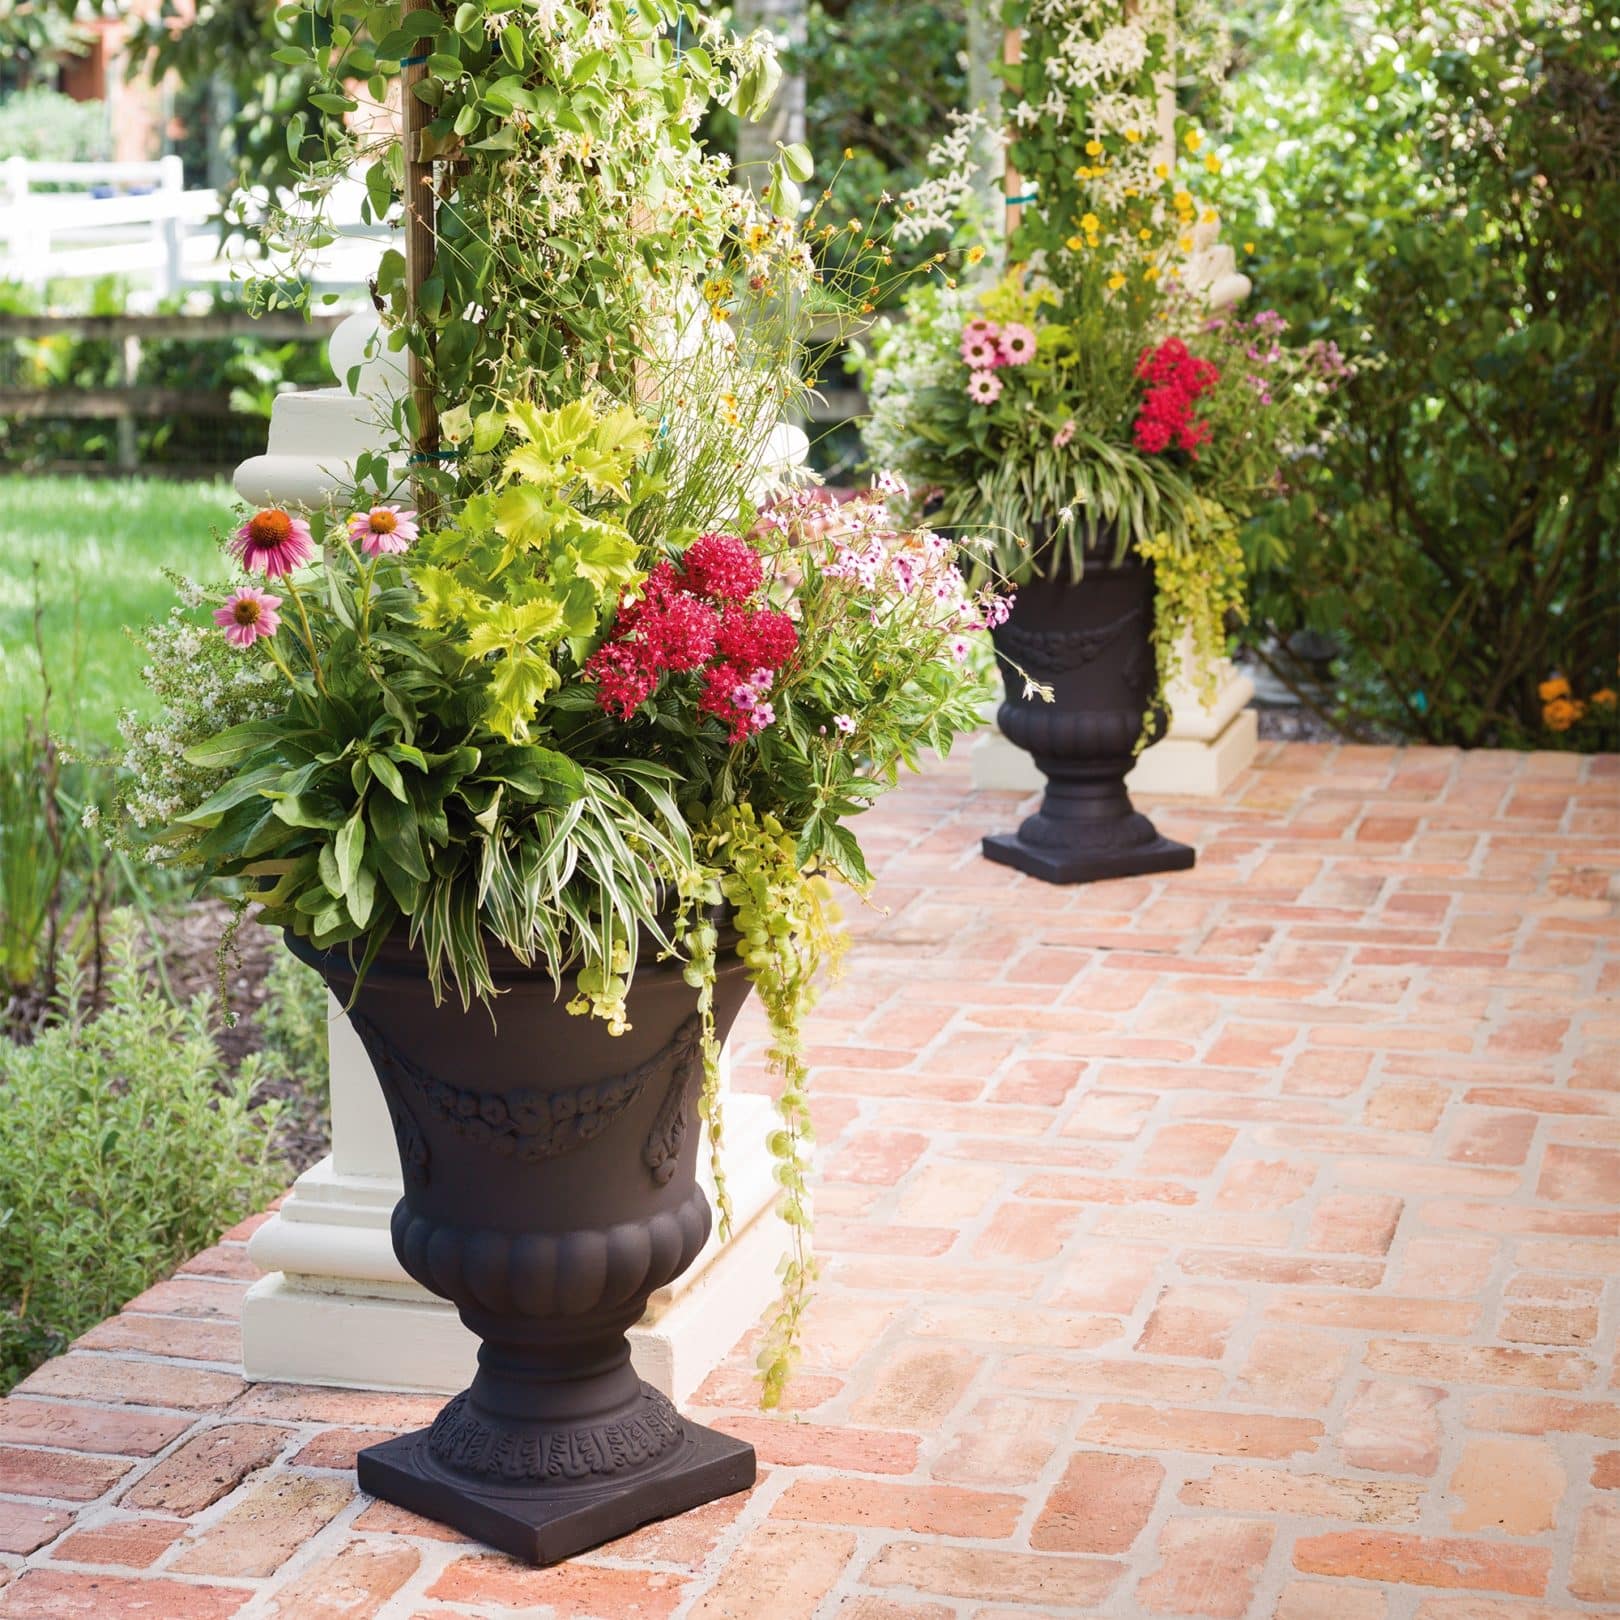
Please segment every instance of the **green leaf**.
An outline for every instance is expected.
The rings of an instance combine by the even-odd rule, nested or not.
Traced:
[[[802,143],[792,143],[781,148],[781,161],[791,179],[800,183],[809,182],[814,172],[814,163],[810,148]]]
[[[204,768],[224,767],[237,763],[264,748],[271,746],[281,739],[286,729],[281,723],[267,720],[254,720],[232,727],[186,750],[183,756],[187,763]]]
[[[407,797],[402,776],[396,764],[385,755],[374,752],[366,756],[365,763],[371,773],[395,799],[405,803]]]
[[[365,853],[366,843],[365,820],[358,808],[338,833],[334,849],[342,893],[348,896],[354,883]]]

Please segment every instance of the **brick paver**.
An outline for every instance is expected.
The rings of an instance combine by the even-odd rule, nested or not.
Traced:
[[[352,1490],[354,1449],[425,1420],[437,1404],[417,1397],[245,1386],[234,1356],[249,1222],[0,1401],[0,1620],[240,1617],[244,1620],[430,1620],[449,1616],[682,1620],[1079,1620],[1563,1620],[1620,1613],[1620,832],[1620,759],[1290,746],[1269,748],[1223,803],[1156,805],[1162,828],[1200,847],[1194,873],[1061,892],[980,862],[978,836],[1016,820],[1012,797],[971,793],[962,764],[932,768],[869,818],[883,909],[853,909],[851,970],[826,995],[814,1025],[823,1280],[786,1414],[755,1412],[747,1340],[699,1393],[701,1415],[758,1445],[763,1475],[754,1493],[647,1530],[555,1572],[530,1572]],[[757,1021],[738,1031],[739,1085],[761,1088]]]

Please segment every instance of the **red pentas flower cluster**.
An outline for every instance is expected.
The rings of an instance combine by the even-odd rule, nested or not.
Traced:
[[[622,603],[611,638],[587,662],[585,673],[598,686],[598,704],[606,712],[627,720],[653,695],[665,675],[703,674],[699,710],[723,721],[734,744],[773,723],[776,716],[768,698],[777,674],[797,650],[798,634],[789,616],[768,607],[748,605],[764,585],[761,557],[740,538],[710,533],[693,543],[677,565],[661,562],[642,584],[640,597]]]
[[[1170,338],[1155,348],[1143,350],[1136,365],[1137,376],[1148,384],[1133,430],[1136,448],[1149,453],[1159,453],[1173,446],[1186,451],[1196,458],[1199,447],[1210,440],[1210,425],[1196,416],[1196,401],[1219,381],[1220,371],[1212,362],[1193,356],[1180,338]]]

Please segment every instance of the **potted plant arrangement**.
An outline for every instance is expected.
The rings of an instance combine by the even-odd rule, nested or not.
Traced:
[[[685,1420],[631,1370],[625,1336],[650,1296],[691,1264],[710,1232],[711,1210],[695,1176],[701,1115],[716,1153],[719,1049],[752,988],[760,994],[781,1090],[774,1153],[790,1243],[782,1300],[760,1356],[767,1405],[781,1395],[813,1273],[805,1163],[811,1137],[801,1031],[819,970],[838,954],[832,884],[871,881],[850,822],[928,748],[945,748],[979,713],[972,643],[1006,603],[964,579],[951,541],[896,520],[894,479],[835,509],[784,478],[780,420],[811,384],[796,321],[855,313],[877,294],[887,252],[873,229],[823,228],[800,217],[807,153],[785,148],[755,198],[694,133],[711,106],[758,112],[776,71],[760,40],[735,40],[694,5],[469,1],[448,12],[318,0],[316,21],[335,176],[362,161],[378,216],[405,202],[414,250],[386,260],[377,290],[417,381],[404,415],[417,491],[400,497],[385,457],[367,458],[352,503],[327,514],[255,513],[229,543],[240,576],[222,600],[188,600],[218,627],[204,642],[184,614],[169,633],[210,676],[191,685],[159,670],[167,711],[131,752],[137,780],[167,782],[161,853],[231,888],[337,991],[372,1059],[394,1123],[406,1187],[392,1231],[405,1270],[455,1305],[482,1342],[477,1379],[426,1429],[361,1453],[363,1488],[543,1564],[751,1483],[752,1449]],[[349,128],[359,86],[380,104],[400,63],[408,74],[406,139]]]
[[[1016,608],[994,635],[1007,690],[998,723],[1049,779],[1042,807],[1014,834],[986,838],[985,855],[1055,884],[1189,868],[1194,851],[1164,838],[1132,806],[1123,781],[1138,751],[1164,732],[1163,692],[1187,649],[1212,682],[1229,615],[1243,612],[1244,574],[1238,527],[1255,502],[1277,487],[1285,455],[1306,441],[1319,401],[1340,367],[1331,349],[1288,350],[1279,316],[1212,309],[1208,292],[1219,216],[1200,193],[1221,164],[1188,117],[1161,118],[1169,74],[1205,72],[1221,61],[1220,31],[1184,0],[1145,0],[1122,15],[1080,0],[1044,0],[1041,5],[1009,4],[1010,194],[1005,274],[985,286],[935,282],[912,291],[905,318],[875,343],[865,365],[875,403],[867,440],[873,458],[902,471],[938,526],[984,525],[995,539],[990,557],[1019,589]],[[961,219],[974,171],[975,113],[935,153],[941,174],[906,199],[910,234],[952,229]]]

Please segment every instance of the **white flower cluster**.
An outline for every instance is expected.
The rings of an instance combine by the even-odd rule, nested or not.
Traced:
[[[982,138],[988,127],[983,111],[977,108],[965,113],[954,110],[949,114],[952,130],[929,150],[928,163],[933,175],[900,197],[900,217],[893,231],[896,241],[912,244],[936,230],[952,230],[973,192],[975,179],[981,171]]]
[[[129,776],[121,807],[128,821],[140,832],[157,833],[207,798],[231,773],[199,769],[184,762],[184,752],[198,742],[243,721],[270,716],[280,707],[279,675],[266,659],[243,659],[216,633],[210,633],[190,620],[184,607],[176,607],[164,622],[151,624],[139,638],[147,659],[142,676],[160,703],[160,716],[150,722],[131,709],[120,717],[119,728],[125,744],[124,764]],[[182,601],[202,600],[205,593],[191,581],[179,584]]]

